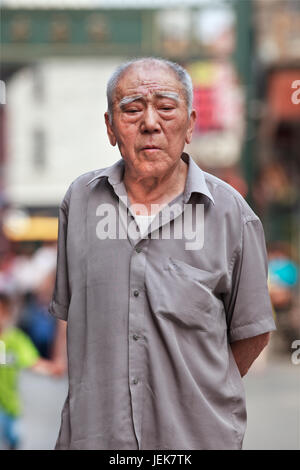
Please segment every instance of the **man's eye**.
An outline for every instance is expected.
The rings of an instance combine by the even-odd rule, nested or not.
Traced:
[[[136,113],[140,111],[139,109],[129,109],[124,111],[127,113],[132,113],[130,114]]]
[[[161,110],[166,111],[170,111],[174,109],[173,107],[165,106],[164,106],[160,108]]]

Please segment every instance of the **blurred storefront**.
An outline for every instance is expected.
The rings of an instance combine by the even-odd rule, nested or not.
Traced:
[[[256,1],[257,61],[257,95],[259,107],[257,145],[257,168],[255,190],[255,203],[264,221],[268,241],[272,242],[280,240],[293,245],[294,251],[299,247],[299,222],[300,148],[300,3],[296,1],[274,2]]]
[[[255,16],[256,36],[256,126],[257,130],[256,145],[256,160],[253,193],[256,210],[263,221],[267,242],[269,258],[269,285],[271,297],[277,316],[278,327],[286,340],[286,345],[290,345],[293,338],[298,337],[300,330],[299,264],[300,258],[300,78],[300,3],[296,1],[285,1],[271,2],[261,0],[256,2]]]

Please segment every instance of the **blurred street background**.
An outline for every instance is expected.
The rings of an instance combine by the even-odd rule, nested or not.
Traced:
[[[176,61],[188,69],[194,83],[194,105],[198,116],[192,142],[186,149],[201,168],[221,178],[240,192],[263,222],[269,261],[269,288],[277,326],[270,343],[243,380],[247,396],[248,426],[244,442],[244,449],[300,449],[300,301],[299,278],[300,246],[300,0],[109,0],[1,0],[0,132],[0,424],[12,430],[12,436],[0,443],[0,448],[52,449],[58,434],[61,410],[67,394],[65,323],[54,319],[48,312],[55,276],[58,207],[70,183],[81,173],[111,165],[120,158],[117,150],[109,145],[102,115],[106,110],[106,82],[116,66],[130,58],[154,55]],[[15,349],[22,352],[23,357],[13,373],[7,373],[1,363],[1,316],[9,315],[18,332],[9,340]],[[1,408],[8,409],[14,418],[9,424]],[[43,360],[39,368],[33,367],[37,357]],[[14,396],[7,395],[14,383]],[[13,354],[10,358],[10,368],[14,363]]]

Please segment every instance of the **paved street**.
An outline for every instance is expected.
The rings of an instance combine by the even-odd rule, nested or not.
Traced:
[[[20,425],[23,439],[22,449],[53,449],[54,447],[60,424],[60,414],[67,392],[67,382],[66,378],[51,378],[39,375],[28,371],[24,371],[21,376],[20,385],[23,398],[23,418]]]
[[[260,372],[250,371],[244,379],[247,401],[248,426],[244,441],[244,449],[268,449],[281,450],[300,449],[300,365],[293,365],[288,356],[284,358],[278,357],[268,364],[265,370]]]
[[[244,379],[247,398],[248,426],[244,442],[244,449],[300,449],[300,367],[292,364],[289,356],[272,355],[272,360],[268,357],[267,367],[261,368],[263,363],[257,363]],[[21,385],[24,407],[24,415],[21,425],[23,436],[23,449],[53,449],[58,432],[60,420],[60,414],[67,391],[67,384],[66,379],[54,379],[36,375],[30,372],[23,372],[21,379]]]

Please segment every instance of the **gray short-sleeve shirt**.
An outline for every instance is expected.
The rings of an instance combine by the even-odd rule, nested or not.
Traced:
[[[272,331],[275,327],[267,286],[267,260],[263,229],[260,220],[237,191],[223,181],[201,170],[188,154],[181,156],[188,165],[188,173],[184,191],[158,213],[143,238],[139,234],[123,181],[124,165],[123,158],[110,167],[82,175],[71,184],[60,207],[57,275],[50,311],[54,316],[67,321],[67,337],[69,388],[62,412],[61,426],[55,449],[241,449],[246,423],[245,395],[242,381],[230,347],[230,342]]]

